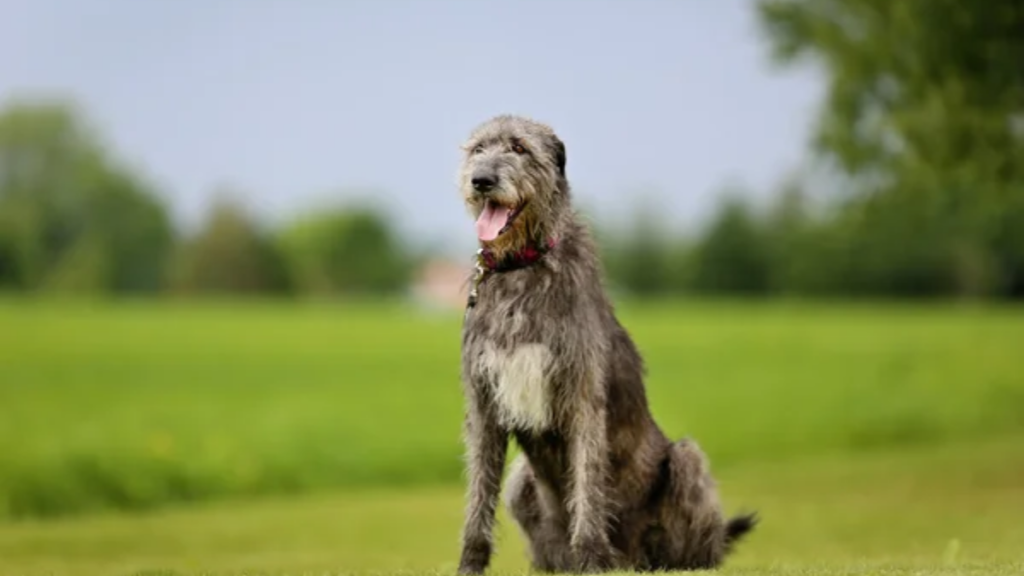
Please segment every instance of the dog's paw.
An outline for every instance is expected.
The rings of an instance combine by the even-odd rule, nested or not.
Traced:
[[[463,547],[458,570],[458,575],[472,576],[479,575],[484,573],[489,563],[491,555],[491,545],[486,542],[467,542]]]

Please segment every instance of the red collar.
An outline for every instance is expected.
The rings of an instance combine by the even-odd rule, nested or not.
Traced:
[[[545,245],[537,246],[529,245],[507,256],[499,261],[489,249],[483,249],[479,252],[481,262],[488,271],[495,272],[502,272],[525,267],[539,260],[545,253],[554,248],[557,243],[556,238],[549,238]]]

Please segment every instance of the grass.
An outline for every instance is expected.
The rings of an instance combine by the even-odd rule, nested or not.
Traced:
[[[719,475],[727,508],[757,507],[764,520],[722,571],[726,575],[815,575],[1016,576],[1024,571],[1024,459],[1020,458],[1024,437],[881,451],[868,454],[816,458],[797,462],[766,461],[734,465]],[[457,538],[461,521],[462,496],[455,488],[405,488],[233,501],[139,514],[103,513],[81,518],[0,524],[0,574],[78,574],[84,576],[147,574],[453,574],[458,553]],[[491,573],[522,574],[527,567],[521,540],[502,511],[499,518],[499,548]]]
[[[452,486],[461,475],[459,431],[462,406],[458,377],[459,316],[428,316],[396,305],[352,305],[77,303],[6,301],[0,309],[0,517],[25,518],[156,508],[182,502],[351,488]],[[623,306],[622,317],[645,355],[650,369],[649,392],[654,412],[669,434],[696,436],[722,470],[768,457],[802,459],[1024,434],[1024,371],[1019,346],[1024,339],[1024,309],[836,305],[666,304]]]
[[[396,305],[65,303],[0,301],[0,521],[0,574],[452,574],[462,516],[458,315],[427,315]],[[1024,414],[1024,310],[943,306],[662,303],[622,306],[621,316],[648,360],[650,398],[656,417],[672,436],[695,435],[710,454],[729,510],[757,508],[765,520],[722,573],[742,575],[1008,576],[1024,573]],[[521,541],[503,513],[494,573],[522,574],[526,567]]]

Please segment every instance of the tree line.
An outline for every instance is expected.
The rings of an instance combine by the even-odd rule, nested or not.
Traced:
[[[132,294],[275,294],[388,293],[400,291],[408,281],[410,266],[396,236],[374,209],[356,206],[301,215],[278,229],[268,229],[230,195],[219,195],[197,232],[180,235],[173,225],[168,206],[152,184],[111,155],[78,107],[65,100],[11,102],[0,115],[0,290],[11,292],[127,295]]]
[[[750,297],[927,298],[1021,299],[1024,289],[1024,243],[993,242],[990,246],[968,250],[954,237],[959,215],[939,213],[929,206],[909,201],[900,206],[898,198],[859,199],[840,202],[823,202],[800,185],[789,183],[764,206],[750,200],[752,195],[724,194],[710,220],[692,234],[673,234],[639,224],[613,238],[601,237],[609,279],[626,293],[650,296],[692,295]],[[1024,228],[1024,210],[1012,214]]]
[[[167,207],[152,185],[110,156],[71,105],[39,102],[12,106],[0,114],[0,291],[40,293],[212,295],[225,294],[330,296],[399,294],[406,289],[426,254],[412,254],[382,216],[369,207],[352,206],[303,214],[277,228],[266,227],[229,195],[219,195],[196,231],[184,235],[175,230]],[[716,211],[705,225],[691,234],[670,233],[650,214],[638,212],[633,225],[625,230],[596,226],[610,285],[636,296],[706,295],[765,296],[769,295],[916,297],[961,296],[1019,298],[1024,287],[1024,202],[1002,212],[1002,219],[1017,218],[1018,227],[993,232],[989,246],[966,246],[959,234],[963,215],[932,204],[936,197],[901,189],[837,199],[813,193],[806,183],[792,177],[776,190],[768,206],[755,206],[749,194],[723,193]]]
[[[1024,7],[1015,3],[972,3],[950,0],[762,0],[755,4],[770,57],[784,67],[816,66],[828,80],[809,155],[811,163],[833,175],[827,181],[792,178],[777,184],[768,206],[755,205],[744,195],[726,194],[706,225],[689,235],[661,233],[644,217],[630,230],[599,234],[611,284],[636,295],[699,294],[901,297],[962,297],[1014,299],[1024,298],[1024,66]],[[184,235],[175,230],[166,205],[153,185],[112,156],[75,106],[63,101],[13,101],[0,114],[0,291],[131,293],[384,294],[404,291],[423,255],[411,254],[383,217],[367,207],[310,212],[272,230],[262,225],[238,203],[225,196],[214,204],[198,231]]]

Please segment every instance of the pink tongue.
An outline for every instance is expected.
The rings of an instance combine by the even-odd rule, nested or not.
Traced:
[[[483,241],[490,241],[495,239],[508,220],[510,209],[494,202],[488,201],[476,222],[476,229],[479,239]]]

